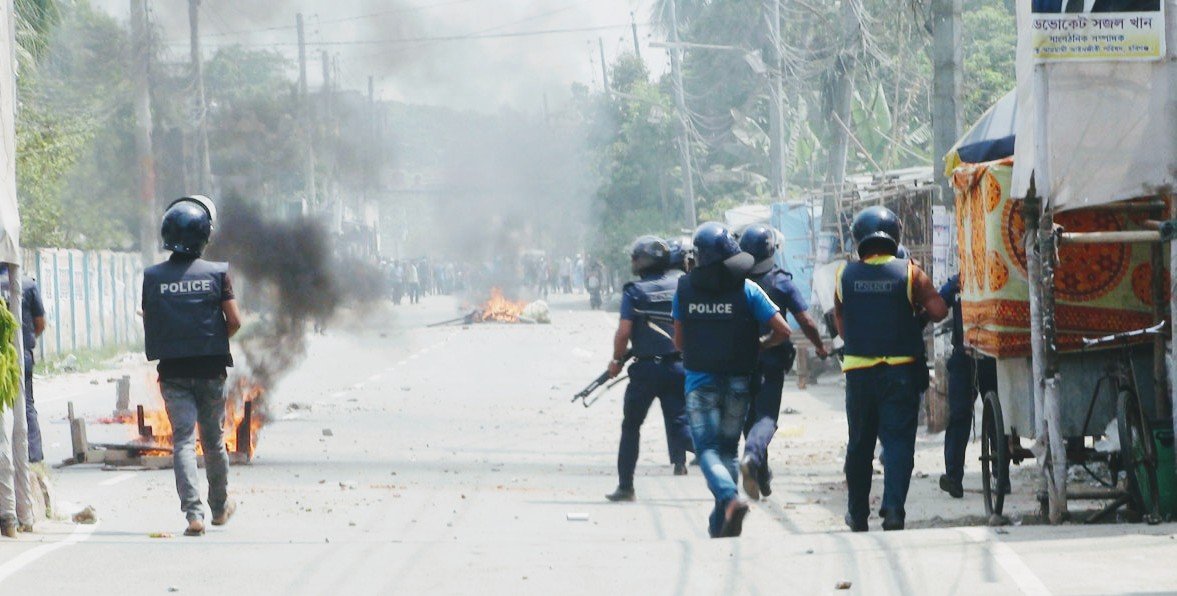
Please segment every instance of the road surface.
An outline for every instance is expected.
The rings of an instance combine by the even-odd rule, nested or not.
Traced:
[[[921,437],[908,531],[883,534],[874,518],[870,534],[849,534],[841,524],[845,496],[839,478],[845,429],[836,374],[803,392],[789,385],[779,434],[771,449],[777,473],[773,498],[753,506],[741,539],[708,540],[704,526],[711,499],[696,468],[686,478],[672,476],[656,408],[644,427],[635,504],[608,504],[602,496],[615,487],[615,458],[620,422],[620,387],[587,411],[568,398],[603,368],[616,315],[587,310],[587,297],[553,297],[553,325],[424,326],[457,314],[456,301],[440,296],[333,327],[327,335],[312,337],[309,358],[274,391],[276,419],[263,430],[253,464],[232,468],[230,489],[240,506],[231,524],[198,538],[186,538],[170,471],[106,471],[85,464],[52,471],[59,511],[68,513],[90,504],[100,515],[97,526],[45,521],[34,534],[0,542],[0,593],[30,595],[81,594],[467,594],[476,593],[603,594],[832,593],[841,581],[858,594],[1061,594],[1177,591],[1175,526],[1114,525],[1049,527],[1029,524],[998,529],[981,526],[976,463],[970,464],[966,499],[954,502],[935,489],[940,445],[937,437]],[[70,453],[64,405],[71,400],[88,419],[91,440],[119,440],[129,429],[95,422],[114,407],[113,371],[44,379],[38,384],[48,457],[56,463]],[[1033,510],[1031,464],[1015,475],[1014,518]],[[146,399],[144,365],[129,364],[137,400]]]

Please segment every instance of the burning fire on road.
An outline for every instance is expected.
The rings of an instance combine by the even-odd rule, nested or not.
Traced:
[[[547,304],[542,301],[530,302],[513,300],[506,297],[500,287],[491,287],[490,292],[490,297],[480,305],[471,309],[464,315],[428,325],[434,327],[446,325],[464,325],[476,323],[550,323],[550,314]]]
[[[266,420],[264,408],[258,407],[265,392],[263,387],[247,375],[235,375],[226,382],[226,409],[223,427],[226,449],[234,462],[249,462],[256,450],[259,433]],[[163,455],[171,453],[173,448],[173,431],[156,375],[152,373],[147,385],[151,390],[151,404],[139,406],[134,419],[124,419],[134,438],[133,443],[144,446],[143,453],[150,455]],[[197,432],[196,454],[202,455],[204,451]]]

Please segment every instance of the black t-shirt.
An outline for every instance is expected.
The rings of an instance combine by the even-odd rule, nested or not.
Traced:
[[[177,378],[223,379],[227,376],[226,368],[234,366],[231,354],[183,358],[161,359],[156,367],[160,379]],[[234,295],[230,277],[226,271],[222,288],[221,302],[234,299]],[[179,260],[187,258],[173,253],[171,260]]]

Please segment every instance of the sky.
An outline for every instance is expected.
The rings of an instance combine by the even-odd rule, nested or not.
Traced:
[[[652,0],[202,0],[201,38],[208,56],[217,46],[237,43],[278,50],[297,63],[296,13],[303,12],[308,50],[308,80],[312,89],[322,83],[321,51],[327,51],[333,61],[338,60],[340,80],[345,88],[366,89],[368,75],[373,76],[377,95],[382,99],[491,112],[504,108],[534,113],[542,109],[544,94],[554,107],[567,100],[571,83],[578,82],[601,88],[599,37],[603,42],[607,63],[623,52],[632,52],[631,11],[638,24],[638,39],[642,55],[656,75],[667,69],[665,52],[648,46],[661,38],[649,25]],[[183,60],[188,54],[188,0],[148,0],[152,21],[161,27],[170,59]],[[94,4],[124,20],[129,12],[129,0],[96,0]]]

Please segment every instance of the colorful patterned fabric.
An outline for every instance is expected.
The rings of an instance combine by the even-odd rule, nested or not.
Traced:
[[[1008,197],[1013,162],[1011,158],[982,164],[963,164],[953,172],[952,182],[956,198],[956,221],[962,291],[961,295],[966,343],[984,353],[998,358],[1028,356],[1030,351],[1029,311],[1022,201]],[[1073,351],[1081,345],[1081,338],[1142,328],[1152,324],[1150,244],[1072,244],[1060,248],[1055,283],[1057,342],[1060,351]],[[1056,215],[1056,224],[1071,232],[1143,229],[1140,224],[1148,215],[1094,210],[1074,210]],[[1166,301],[1168,284],[1167,258],[1165,272]]]

